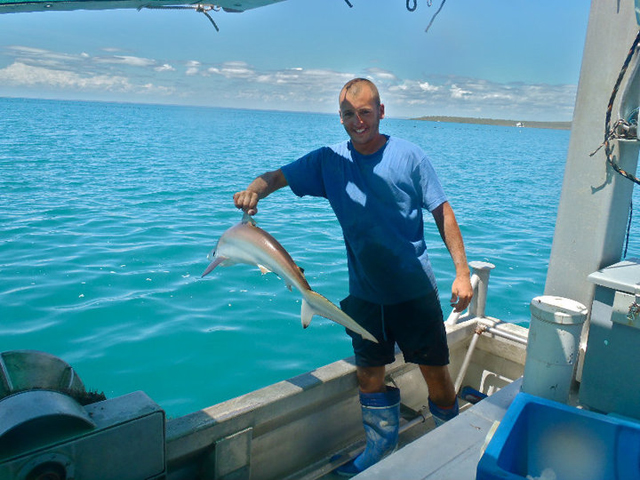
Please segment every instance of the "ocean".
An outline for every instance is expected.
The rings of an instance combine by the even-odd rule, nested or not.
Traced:
[[[219,235],[242,218],[231,202],[233,193],[245,187],[256,175],[274,169],[318,147],[346,138],[337,115],[146,105],[0,98],[0,352],[18,349],[40,350],[56,355],[74,367],[88,389],[102,391],[110,398],[142,389],[174,418],[352,355],[350,342],[342,327],[317,316],[306,331],[300,325],[300,295],[273,274],[261,275],[257,268],[241,265],[218,270],[201,280],[209,254]],[[509,322],[528,323],[530,300],[543,292],[570,133],[566,131],[429,122],[386,118],[380,130],[417,143],[429,153],[461,226],[469,259],[495,263],[490,282],[487,314]],[[340,229],[326,200],[295,197],[287,188],[262,201],[256,220],[281,243],[304,270],[311,286],[337,304],[347,293],[346,257]],[[454,269],[429,213],[425,231],[446,317]],[[633,225],[628,257],[639,250],[637,226]]]

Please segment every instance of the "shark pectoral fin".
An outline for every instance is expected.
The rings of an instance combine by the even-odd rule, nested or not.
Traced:
[[[259,264],[257,265],[263,275],[272,272],[268,268],[262,265]]]
[[[311,307],[303,297],[302,301],[301,314],[301,320],[302,326],[306,329],[309,325],[313,316],[315,313]]]
[[[215,268],[226,260],[226,258],[224,257],[216,257],[209,265],[206,269],[201,276],[201,278],[207,275],[208,274]]]

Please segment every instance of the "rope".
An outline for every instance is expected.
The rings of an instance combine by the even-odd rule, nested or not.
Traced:
[[[406,0],[406,7],[409,12],[413,12],[416,10],[417,6],[417,0]],[[427,3],[426,1],[428,7],[431,7],[432,5],[433,0],[427,0]]]
[[[624,170],[614,161],[613,154],[613,149],[610,143],[610,139],[637,137],[638,119],[638,108],[634,109],[630,114],[628,119],[618,119],[611,128],[610,124],[613,105],[621,84],[630,63],[640,44],[640,31],[639,31],[626,57],[613,89],[607,108],[605,119],[605,134],[603,143],[593,152],[589,155],[592,156],[604,146],[607,161],[616,172],[626,178],[632,181],[636,184],[640,184],[640,180],[635,176]],[[628,250],[633,212],[633,201],[629,206],[629,217],[627,227],[623,258],[626,258]]]
[[[211,10],[213,7],[206,9],[203,5],[199,5],[196,9],[197,12],[201,12],[202,13],[208,18],[218,33],[219,29],[217,25],[211,16],[209,15],[208,10]]]
[[[633,210],[633,201],[630,202],[629,212],[629,216],[626,234],[625,246],[624,250],[623,259],[626,259],[627,254],[628,250],[630,235],[630,231],[632,222]]]
[[[425,33],[427,33],[432,25],[437,15],[439,14],[443,7],[446,1],[447,0],[442,0],[442,2],[440,6],[433,16],[425,31]]]
[[[616,121],[612,129],[610,126],[612,110],[614,102],[623,79],[630,63],[640,44],[640,31],[639,31],[627,55],[617,79],[612,92],[607,109],[605,120],[605,132],[604,141],[599,148],[589,156],[593,156],[603,145],[607,161],[616,172],[637,184],[640,184],[640,179],[622,169],[614,160],[613,155],[613,149],[609,141],[614,138],[625,138],[625,133],[630,130],[632,125],[626,120],[622,119]]]
[[[151,9],[189,9],[194,10],[199,13],[203,13],[209,20],[212,24],[218,33],[220,31],[217,25],[213,19],[208,12],[212,10],[219,11],[219,7],[212,5],[207,5],[199,4],[197,5],[183,5],[169,6],[171,5],[161,6],[149,5],[141,7],[138,10],[142,8]]]

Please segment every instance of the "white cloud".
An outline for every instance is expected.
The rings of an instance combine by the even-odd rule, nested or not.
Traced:
[[[99,63],[111,64],[118,65],[124,65],[136,67],[151,67],[156,65],[156,61],[150,59],[139,57],[131,56],[113,55],[115,56],[103,57],[98,57],[94,58],[94,62]]]
[[[34,90],[96,91],[119,93],[143,93],[152,101],[160,101],[169,94],[185,102],[216,106],[336,112],[338,91],[349,79],[359,76],[371,79],[377,84],[389,116],[461,115],[530,120],[571,120],[576,89],[576,85],[556,85],[492,82],[487,80],[452,76],[425,75],[419,78],[403,78],[391,71],[375,68],[354,72],[296,67],[272,70],[260,69],[244,61],[233,61],[211,64],[192,59],[183,63],[183,76],[168,75],[177,69],[165,60],[118,54],[117,49],[102,49],[101,56],[92,56],[90,52],[68,53],[21,46],[0,48],[0,57],[9,58],[8,66],[0,70],[0,80],[5,92],[11,87],[24,87]],[[151,99],[154,94],[160,98]]]
[[[432,85],[428,82],[423,82],[419,83],[419,86],[423,91],[428,92],[437,92],[440,88],[440,87]]]
[[[367,70],[372,80],[379,81],[397,81],[397,77],[392,73],[386,70],[378,68],[371,68]]]
[[[31,66],[17,61],[5,68],[0,69],[0,82],[6,85],[34,87],[39,87],[47,89],[56,89],[86,91],[97,91],[102,92],[106,91],[120,93],[139,93],[146,92],[158,94],[167,94],[171,93],[166,87],[157,87],[152,84],[136,85],[127,78],[119,75],[80,75],[74,72],[66,70],[58,70],[36,66]]]
[[[455,84],[454,84],[450,86],[451,98],[456,99],[460,99],[465,98],[468,96],[472,95],[472,91],[466,90],[462,88]]]
[[[110,90],[128,90],[131,86],[126,78],[119,76],[89,76],[83,77],[71,71],[60,70],[28,65],[19,62],[15,62],[9,66],[0,70],[0,81],[16,85],[39,86],[43,86],[57,88],[77,88],[81,89],[92,88],[100,88]]]
[[[378,84],[383,100],[387,105],[387,110],[403,116],[446,115],[538,120],[571,120],[577,87],[573,85],[556,85],[490,82],[486,80],[452,76],[432,76],[421,80],[398,80],[398,82],[383,82]]]
[[[10,46],[5,48],[6,52],[17,62],[30,65],[36,65],[45,67],[58,68],[68,65],[75,65],[79,63],[86,62],[89,57],[87,53],[76,54],[62,53],[36,48],[21,46]]]
[[[169,64],[165,63],[165,64],[155,67],[154,70],[158,72],[174,71],[176,70],[174,67]]]
[[[187,68],[186,73],[187,76],[194,76],[199,74],[201,63],[197,61],[192,60],[185,63]]]
[[[213,75],[220,75],[226,78],[241,78],[248,79],[255,78],[256,74],[255,70],[246,63],[244,62],[226,62],[217,66],[211,67],[207,69],[207,72]]]

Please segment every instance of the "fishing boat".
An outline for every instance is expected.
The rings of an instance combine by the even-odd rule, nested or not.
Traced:
[[[637,109],[640,102],[638,40],[640,1],[593,0],[590,16],[563,185],[545,291],[532,293],[532,328],[492,317],[486,310],[492,264],[471,261],[474,300],[465,314],[452,314],[446,322],[451,358],[450,369],[461,400],[461,415],[436,429],[425,405],[429,394],[418,369],[398,358],[387,370],[387,383],[402,390],[400,449],[355,478],[364,479],[408,479],[541,478],[541,471],[525,471],[532,463],[523,459],[518,471],[503,473],[480,472],[481,464],[493,450],[494,438],[510,418],[523,390],[574,412],[590,411],[638,420],[640,415],[639,363],[633,360],[640,336],[640,261],[621,260],[638,156]],[[349,358],[181,417],[167,419],[162,409],[142,391],[98,401],[90,397],[71,365],[42,351],[11,351],[0,354],[0,479],[169,479],[332,479],[334,470],[364,448],[354,360]],[[176,5],[172,0],[76,1],[72,0],[0,1],[0,12]],[[260,7],[274,1],[218,1],[222,8],[237,11]],[[602,462],[617,463],[617,451],[608,448]],[[640,445],[640,438],[629,435],[624,443]],[[516,457],[517,448],[504,455]],[[599,478],[639,478],[610,476]]]

